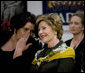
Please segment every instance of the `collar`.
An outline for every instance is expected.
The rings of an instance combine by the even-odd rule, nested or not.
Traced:
[[[49,48],[47,49],[55,49],[59,47],[63,42],[62,40],[58,43],[57,43],[55,47]]]

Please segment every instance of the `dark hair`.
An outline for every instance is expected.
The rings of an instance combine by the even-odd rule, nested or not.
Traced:
[[[31,22],[31,23],[35,24],[36,18],[36,16],[35,15],[30,13],[31,12],[25,12],[23,13],[14,15],[11,19],[10,23],[11,23],[10,31],[11,29],[11,31],[2,32],[2,34],[0,31],[0,47],[6,43],[9,39],[10,37],[11,39],[12,34],[13,36],[14,30],[15,28],[17,30],[23,27],[27,22]]]
[[[2,32],[0,32],[0,47],[6,43],[9,39],[9,37],[10,39],[13,34],[14,32],[14,29],[18,30],[19,29],[23,27],[24,27],[24,26],[27,22],[31,22],[31,23],[35,24],[36,18],[36,16],[35,15],[30,13],[31,12],[25,12],[23,13],[14,15],[11,19],[10,24],[11,22],[10,31]]]
[[[23,27],[27,22],[32,22],[30,23],[35,24],[36,18],[36,16],[35,15],[30,13],[31,12],[25,12],[14,16],[11,20],[11,29],[13,33],[15,28],[17,30]]]

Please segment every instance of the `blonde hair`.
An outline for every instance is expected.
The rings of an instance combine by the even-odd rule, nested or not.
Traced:
[[[81,20],[82,25],[84,28],[84,11],[78,11],[74,13],[71,18],[74,16],[78,16]],[[84,34],[84,29],[83,32]]]
[[[56,13],[49,13],[51,14],[41,15],[41,16],[37,18],[36,22],[37,26],[38,26],[41,21],[43,21],[47,22],[49,26],[51,26],[54,31],[57,32],[57,36],[59,40],[62,38],[63,32],[62,23],[60,18],[58,14]]]
[[[73,16],[77,16],[80,17],[83,27],[84,25],[84,11],[79,11],[75,12],[72,16],[73,18]]]

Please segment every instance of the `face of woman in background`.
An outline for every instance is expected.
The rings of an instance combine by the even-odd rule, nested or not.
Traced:
[[[43,43],[49,44],[47,43],[51,41],[52,41],[55,36],[56,38],[56,35],[54,35],[54,31],[53,30],[45,21],[41,21],[38,28],[38,34]]]
[[[84,27],[82,23],[81,18],[77,16],[73,16],[70,21],[70,25],[69,29],[70,27],[70,32],[75,35],[75,34],[79,34],[79,33],[83,32],[84,28]]]
[[[24,27],[20,28],[17,32],[17,38],[19,39],[24,35],[25,35],[26,32],[31,32],[29,34],[31,35],[33,33],[34,29],[34,24],[30,23],[32,22],[27,22]]]

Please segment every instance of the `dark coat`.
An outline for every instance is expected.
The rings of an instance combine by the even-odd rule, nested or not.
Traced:
[[[33,44],[27,49],[27,50],[23,52],[23,55],[18,57],[14,59],[13,58],[14,50],[9,52],[2,51],[0,47],[0,73],[2,72],[3,73],[7,72],[10,73],[14,72],[17,73],[18,72],[19,73],[23,72],[21,73],[28,73],[29,71],[29,69],[34,58],[34,56],[37,51],[37,50],[41,49],[41,46],[39,46],[38,42],[33,39],[35,38],[30,38],[30,41],[29,39],[27,43],[29,43],[29,42]]]
[[[81,68],[82,66],[84,70],[84,64],[83,66],[84,62],[83,64],[84,60],[83,57],[84,59],[84,38],[75,50],[75,67],[74,72],[81,72]],[[69,46],[70,46],[72,39],[71,39],[67,41],[66,40],[66,44]],[[82,62],[82,60],[83,60],[83,61]]]
[[[72,72],[74,68],[74,60],[71,58],[63,58],[65,59],[60,59],[54,60],[48,63],[47,62],[43,62],[39,68],[37,65],[32,65],[31,72]]]
[[[33,64],[31,68],[31,72],[72,72],[74,68],[74,59],[72,57],[68,57],[60,58],[57,59],[56,55],[55,57],[56,58],[49,61],[45,61],[41,62],[41,63],[39,67],[35,62],[36,62],[34,59]],[[41,58],[47,56],[50,52],[51,51],[53,50],[51,49],[55,49],[59,47],[63,42],[59,42],[54,48],[47,48],[47,47],[41,52],[40,53],[37,57],[37,58]],[[52,55],[51,58],[53,57]],[[57,56],[57,53],[56,54]],[[64,55],[64,54],[63,53],[63,55]],[[35,64],[34,65],[34,63],[35,63]]]

